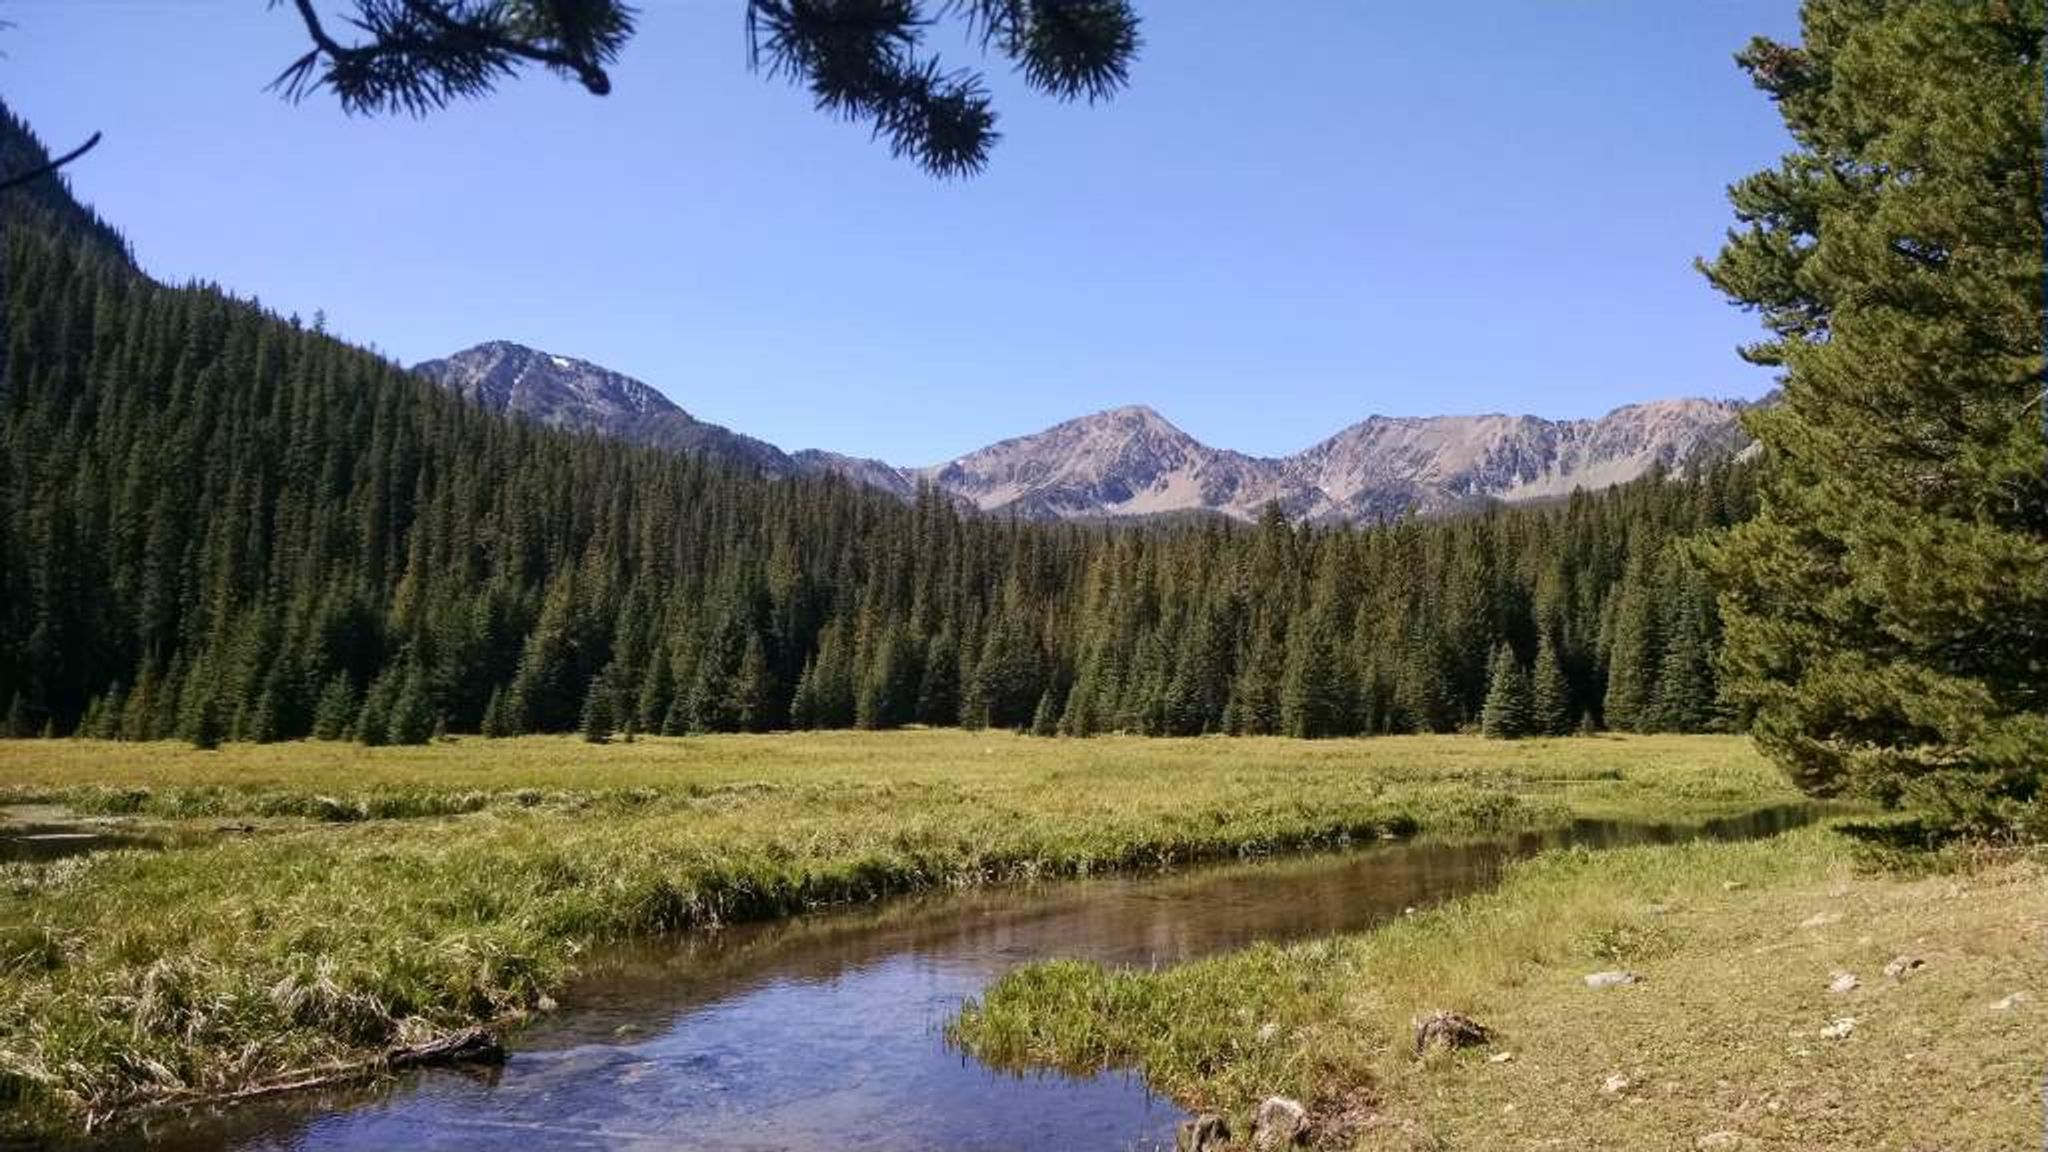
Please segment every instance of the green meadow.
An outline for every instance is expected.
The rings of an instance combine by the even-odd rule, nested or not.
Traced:
[[[951,730],[651,739],[595,745],[569,738],[465,739],[392,749],[321,743],[239,745],[203,752],[180,745],[55,741],[0,742],[0,804],[44,820],[55,814],[151,840],[150,845],[0,867],[0,1089],[16,1124],[76,1126],[318,1073],[372,1066],[380,1053],[482,1021],[515,1020],[564,988],[582,950],[599,941],[676,931],[921,890],[1171,867],[1203,859],[1334,849],[1386,836],[1477,834],[1558,824],[1574,817],[1689,821],[1794,800],[1796,795],[1741,737],[1637,736],[1501,743],[1446,735],[1315,742],[1238,738],[1057,740]]]

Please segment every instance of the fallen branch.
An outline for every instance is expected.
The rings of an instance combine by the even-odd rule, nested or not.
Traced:
[[[231,1092],[213,1093],[190,1090],[165,1094],[141,1102],[124,1111],[134,1113],[159,1111],[205,1104],[233,1104],[271,1096],[371,1078],[386,1071],[461,1063],[501,1064],[507,1055],[501,1039],[494,1029],[474,1025],[420,1044],[394,1047],[372,1058],[293,1070]],[[87,1128],[89,1132],[118,1117],[115,1109],[88,1117]]]

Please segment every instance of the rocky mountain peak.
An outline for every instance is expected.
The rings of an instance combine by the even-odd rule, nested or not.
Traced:
[[[415,369],[485,407],[515,412],[557,427],[588,429],[678,451],[702,453],[775,475],[837,474],[855,483],[908,498],[922,480],[979,509],[1041,519],[1125,517],[1206,511],[1252,520],[1271,502],[1298,519],[1353,521],[1441,511],[1477,500],[1519,501],[1563,496],[1578,488],[1597,489],[1743,447],[1748,442],[1737,421],[1743,402],[1682,398],[1630,404],[1594,419],[1550,420],[1530,415],[1371,416],[1294,455],[1271,460],[1208,446],[1145,404],[1117,406],[983,447],[936,466],[913,469],[817,449],[788,454],[771,445],[696,419],[648,385],[590,362],[496,340]]]

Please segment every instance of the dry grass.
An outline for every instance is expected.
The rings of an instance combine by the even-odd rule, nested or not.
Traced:
[[[1240,1111],[1271,1091],[1302,1096],[1323,1111],[1329,1147],[1480,1150],[1796,1149],[2003,1150],[2036,1146],[2043,1137],[2042,1078],[2048,1067],[2048,870],[2038,858],[2004,856],[1949,873],[1919,877],[1860,869],[1842,836],[1810,829],[1766,842],[1561,853],[1518,866],[1504,887],[1357,937],[1245,952],[1158,974],[1109,972],[1071,963],[1024,970],[1001,982],[960,1025],[969,1045],[1000,1061],[1140,1065],[1157,1085],[1191,1104]],[[1439,1007],[1465,1012],[1494,1029],[1489,1047],[1415,1061],[1409,1045],[1411,1021]],[[1589,990],[1584,974],[1622,968],[1644,977],[1636,987]],[[1925,962],[1903,981],[1885,977],[1883,966],[1902,953]],[[1821,1030],[1844,1016],[1857,1021],[1846,1038],[1826,1039]],[[1838,970],[1856,974],[1860,986],[1841,994],[1828,988]],[[2033,998],[1995,1008],[2015,991]]]

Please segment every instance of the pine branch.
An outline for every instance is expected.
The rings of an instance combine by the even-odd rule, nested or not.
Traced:
[[[39,178],[50,175],[82,156],[97,146],[103,136],[96,130],[83,144],[69,152],[27,172],[0,179],[0,192],[23,186]]]

